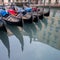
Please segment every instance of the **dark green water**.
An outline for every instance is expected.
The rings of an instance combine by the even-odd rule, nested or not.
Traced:
[[[0,31],[0,60],[60,60],[60,13],[59,15],[60,11],[60,10],[56,9],[51,9],[51,13],[49,18],[44,18],[43,20],[39,20],[39,22],[38,23],[28,24],[24,24],[23,28],[18,27],[14,26],[7,26],[7,27],[12,33],[12,35],[9,33],[4,32]]]

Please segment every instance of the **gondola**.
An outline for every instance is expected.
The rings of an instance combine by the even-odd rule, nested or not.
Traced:
[[[24,23],[32,23],[33,22],[32,19],[33,18],[32,15],[28,14],[24,14],[26,15],[22,16],[22,19]]]
[[[32,18],[31,14],[27,14],[30,13],[32,9],[28,7],[24,8],[24,11],[23,9],[16,6],[17,9],[18,7],[18,12],[16,10],[10,9],[8,11],[10,15],[15,15],[15,13],[16,15],[15,17],[17,18],[16,16],[18,15],[21,13],[23,14],[22,19],[24,23],[32,23],[33,21],[32,20],[36,21],[37,17],[35,15],[33,20],[33,16]],[[16,12],[19,13],[17,14],[16,13]]]
[[[23,18],[21,19],[25,22],[23,23],[32,23],[32,16],[29,14],[28,13],[24,14],[20,13],[22,12],[18,13],[14,10],[13,9],[9,9],[8,11],[10,15],[18,19],[19,18]],[[14,15],[16,16],[13,16]]]
[[[7,32],[5,25],[2,19],[0,19],[0,31],[4,31]]]
[[[44,17],[43,16],[43,12],[38,12],[37,14],[37,11],[33,12],[32,10],[32,13],[30,12],[33,18],[33,22],[38,22],[38,17],[41,21]]]
[[[6,21],[7,24],[12,25],[19,26],[23,27],[22,20],[22,18],[17,18],[10,15],[9,16],[5,16],[3,17],[4,21]]]
[[[9,9],[8,11],[11,16],[16,18],[19,19],[21,18],[22,21],[20,22],[24,23],[22,22],[27,23],[32,23],[32,16],[31,15],[27,13],[25,14],[26,13],[22,14],[21,12],[19,13],[12,9]]]
[[[33,12],[33,17],[34,15],[37,22],[39,17],[40,21],[41,20],[44,18],[43,15],[42,11],[41,13],[37,12],[35,12],[34,14]]]
[[[11,15],[4,10],[2,9],[0,10],[1,12],[0,13],[3,17],[3,19],[6,23],[10,25],[23,26],[22,22],[22,18],[18,18],[14,16]]]
[[[43,19],[44,17],[42,16],[44,16],[48,17],[50,14],[50,10],[47,12],[39,12],[38,10],[39,18],[39,19]]]
[[[48,17],[50,14],[50,8],[48,12],[44,12],[42,11],[38,8],[36,8],[36,11],[34,11],[33,10],[33,16],[35,16],[34,22],[35,21],[39,21],[37,19],[39,18],[41,21],[44,17],[44,16]],[[36,13],[34,15],[34,12]],[[37,16],[38,16],[38,17],[37,18]]]
[[[48,17],[50,14],[50,9],[48,12],[44,13],[44,16]]]
[[[44,16],[48,17],[50,14],[50,10],[47,12],[39,12],[38,10],[39,18],[39,19],[43,19],[44,17],[42,16]]]
[[[32,9],[31,11],[31,8],[26,8],[24,12],[21,14],[23,14],[22,19],[24,22],[24,23],[28,23],[37,22],[38,20],[38,19],[37,15],[32,16],[34,15],[31,14]]]
[[[23,26],[22,21],[22,19],[20,18],[15,18],[14,16],[8,15],[10,14],[6,12],[5,9],[0,9],[0,14],[2,15],[3,19],[6,23],[10,25]]]

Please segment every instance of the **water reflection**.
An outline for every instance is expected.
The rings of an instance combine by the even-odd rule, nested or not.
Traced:
[[[47,28],[48,23],[47,18],[43,18],[45,19],[41,20],[45,25]]]
[[[60,47],[59,48],[60,44],[59,43],[60,42],[60,28],[58,24],[58,22],[60,20],[50,19],[48,20],[48,25],[47,28],[40,32],[41,33],[41,35],[38,33],[38,41],[42,42],[42,43],[48,44],[49,46],[51,46],[57,49],[60,50]],[[40,36],[41,36],[41,37]]]
[[[10,58],[10,48],[9,39],[6,32],[0,31],[0,38],[5,47],[6,47],[8,51],[8,55]]]
[[[42,24],[40,20],[38,20],[38,23],[35,23],[40,30],[42,29]]]
[[[58,24],[60,25],[60,20],[58,20]]]
[[[35,34],[36,30],[36,26],[35,28],[34,24],[24,24],[24,28],[23,26],[25,32],[27,33],[30,39],[30,44],[32,41],[33,35],[33,31]]]
[[[20,60],[21,59],[21,60],[40,60],[41,59],[41,60],[47,60],[48,59],[48,60],[57,60],[57,59],[60,59],[59,55],[60,56],[60,51],[57,50],[43,43],[40,42],[38,41],[32,41],[32,43],[30,45],[29,40],[31,39],[28,37],[27,36],[24,36],[24,52],[23,53],[21,53],[21,50],[19,49],[19,42],[17,42],[17,40],[15,36],[14,37],[16,40],[12,42],[12,40],[10,40],[11,41],[10,43],[11,43],[11,46],[12,48],[11,49],[12,52],[11,52],[11,58],[10,58],[11,60]],[[10,37],[11,39],[13,39],[13,37]],[[16,47],[18,46],[18,48],[16,49]],[[13,43],[13,42],[15,42]],[[17,42],[17,43],[16,42]],[[13,47],[12,46],[13,46]],[[15,48],[15,49],[14,49]],[[44,58],[43,58],[44,57]]]
[[[8,28],[13,34],[14,35],[18,38],[19,42],[20,42],[22,51],[23,51],[24,47],[24,44],[23,35],[22,35],[20,30],[19,30],[17,26],[11,26],[9,25],[7,26]]]
[[[30,36],[30,41],[34,40],[33,41],[40,41],[40,42],[47,44],[55,48],[57,48],[59,43],[58,42],[60,42],[59,38],[57,37],[58,35],[55,30],[57,24],[57,21],[53,19],[50,20],[47,20],[45,21],[45,24],[47,26],[47,28],[45,28],[42,26],[42,28],[44,28],[43,30],[37,30],[36,25],[37,25],[37,23],[35,23],[36,25],[32,24],[30,25],[28,24],[28,25],[24,25],[24,29],[28,33],[28,36]],[[51,23],[48,22],[51,21]],[[58,48],[60,50],[60,48]],[[49,26],[48,23],[49,23]],[[33,28],[33,27],[35,27]],[[33,33],[35,33],[33,34]],[[34,35],[34,36],[33,35]]]
[[[7,27],[13,34],[11,37],[10,35],[8,39],[8,37],[6,32],[1,32],[0,30],[0,38],[3,44],[4,44],[8,51],[8,55],[11,59],[12,60],[16,60],[17,57],[17,60],[21,60],[19,59],[24,60],[24,59],[27,60],[49,60],[49,58],[52,57],[50,60],[52,59],[53,60],[58,60],[59,57],[60,60],[60,51],[59,53],[60,49],[60,19],[57,19],[57,20],[53,18],[44,18],[43,20],[39,20],[38,23],[28,24],[24,24],[23,26],[23,30],[22,31],[16,26],[11,26],[7,25]],[[20,43],[21,45],[21,50],[20,49]],[[15,46],[17,48],[15,51]],[[22,49],[23,53],[21,53],[21,52]],[[10,37],[12,39],[9,40]],[[54,57],[51,56],[52,54],[53,56]],[[55,16],[55,11],[54,14]],[[16,41],[19,40],[18,42]],[[11,43],[11,48],[10,46]],[[13,45],[13,49],[12,47]],[[17,47],[18,45],[18,49]],[[58,58],[56,58],[57,56]],[[16,40],[13,40],[14,39]]]
[[[52,17],[51,21],[51,25],[55,24],[54,23],[54,19]]]
[[[53,16],[51,17],[55,17],[57,10],[54,10],[53,12]]]

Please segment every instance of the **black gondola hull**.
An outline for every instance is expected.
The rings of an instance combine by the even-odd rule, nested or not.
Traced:
[[[32,19],[33,19],[32,16],[31,17],[27,19],[23,19],[24,23],[32,23],[33,22]]]
[[[2,26],[0,26],[0,31],[4,31],[7,32],[4,22],[1,20],[2,24]]]
[[[6,20],[5,21],[7,24],[12,25],[19,26],[23,27],[22,19],[19,19],[19,21],[15,22],[10,21]]]
[[[50,15],[50,11],[46,12],[48,13],[44,13],[44,16],[48,16],[47,17]]]
[[[35,15],[34,16],[33,22],[38,22],[38,17],[39,16]]]
[[[39,14],[39,19],[42,20],[44,18],[42,13],[40,16]]]

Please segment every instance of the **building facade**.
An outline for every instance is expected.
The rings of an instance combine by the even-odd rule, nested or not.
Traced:
[[[44,0],[0,0],[0,4],[2,4],[4,2],[6,4],[9,2],[30,2],[34,4],[43,4],[44,2]],[[50,1],[51,4],[60,3],[60,0],[45,0],[45,4],[48,4]]]
[[[47,5],[50,1],[51,4],[60,3],[60,0],[45,0],[45,2]],[[32,0],[30,1],[34,3],[38,2],[38,4],[43,4],[44,2],[44,0]]]

